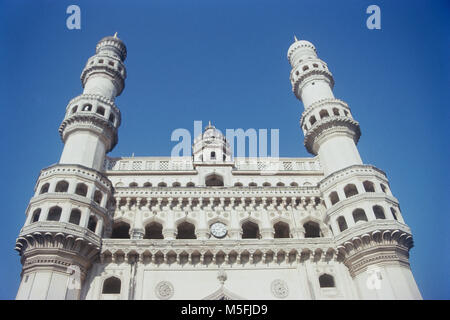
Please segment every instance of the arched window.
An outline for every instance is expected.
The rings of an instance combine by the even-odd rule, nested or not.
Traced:
[[[223,178],[221,176],[214,174],[207,177],[205,183],[206,186],[224,186]]]
[[[109,117],[109,121],[113,123],[114,123],[115,117],[113,113],[110,113]]]
[[[309,120],[310,124],[313,125],[316,121],[316,120],[315,116],[311,116]]]
[[[348,228],[345,218],[346,217],[341,216],[337,219],[338,227],[339,225],[339,230],[342,232]]]
[[[263,185],[263,187],[269,187],[272,185],[268,182],[264,182]]]
[[[391,207],[390,209],[394,219],[397,220],[398,220],[396,213],[396,210],[395,209]]]
[[[246,222],[242,224],[242,239],[257,239],[260,237],[259,230],[259,226],[255,223],[251,221],[246,221]]]
[[[249,183],[249,187],[255,187],[258,185],[254,182],[250,182],[252,183]]]
[[[321,110],[319,114],[321,119],[328,117],[329,117],[329,114],[327,110],[323,109],[324,110]]]
[[[77,209],[73,209],[70,214],[69,221],[69,223],[76,224],[74,225],[79,225],[81,218],[81,211]]]
[[[121,281],[119,278],[112,276],[104,281],[102,290],[102,294],[120,294],[121,290]]]
[[[358,193],[356,186],[353,184],[349,184],[345,186],[344,191],[346,198],[348,198],[352,196],[357,195]]]
[[[113,227],[111,238],[120,239],[129,239],[130,237],[129,230],[130,232],[130,226],[128,223],[122,222],[117,222],[119,223],[115,223]]]
[[[62,209],[60,207],[56,206],[50,209],[47,217],[47,221],[59,221],[61,216]]]
[[[186,221],[185,221],[181,223],[180,223],[177,228],[177,239],[196,239],[195,231],[195,227],[193,224]]]
[[[356,223],[360,221],[368,221],[364,210],[357,208],[359,209],[355,209],[352,214],[353,216],[354,222]]]
[[[149,182],[145,182],[147,183],[144,183],[143,187],[152,187],[152,184]]]
[[[99,106],[100,107],[97,107],[96,113],[101,115],[104,116],[105,114],[105,110],[104,108]]]
[[[309,67],[307,66],[303,66],[302,70],[305,71],[309,69]]]
[[[158,187],[167,187],[167,184],[163,182],[160,182],[158,185]]]
[[[101,203],[102,197],[103,199],[103,193],[102,195],[101,191],[97,190],[94,193],[94,201],[98,204],[100,205]]]
[[[88,223],[88,228],[90,231],[95,232],[95,231],[97,224],[98,219],[94,216],[90,216]]]
[[[374,185],[371,181],[364,181],[363,184],[364,188],[366,192],[375,192]]]
[[[43,194],[48,192],[49,188],[49,183],[45,183],[41,188],[40,190],[40,194]]]
[[[147,224],[145,228],[145,232],[144,239],[164,239],[163,233],[162,232],[163,228],[161,224],[156,222],[152,222],[148,224]]]
[[[244,185],[242,183],[238,182],[237,182],[233,185],[236,187],[241,187]]]
[[[333,108],[333,114],[336,116],[340,116],[339,111],[337,108]]]
[[[275,224],[274,225],[274,238],[290,238],[290,229],[288,224],[280,221]]]
[[[374,206],[373,207],[373,211],[375,215],[375,218],[378,219],[386,219],[385,215],[384,210],[381,206],[377,205],[376,205]]]
[[[90,111],[92,110],[92,106],[91,104],[87,104],[83,106],[82,111]]]
[[[334,191],[330,193],[329,198],[331,202],[332,205],[337,204],[335,203],[339,202],[339,197],[336,191]]]
[[[86,196],[87,194],[88,186],[83,183],[78,183],[76,187],[75,194],[77,194],[81,196]]]
[[[335,284],[334,277],[328,274],[322,274],[319,278],[319,283],[321,288],[326,288],[335,287]]]
[[[77,110],[78,105],[77,107],[77,105],[73,107],[71,111],[72,114],[76,112]]]
[[[213,160],[217,159],[216,158],[216,154],[213,150],[210,155],[210,159]]]
[[[279,182],[275,185],[280,187],[285,186],[285,184],[281,182]]]
[[[298,183],[294,182],[293,182],[289,185],[292,187],[298,187]]]
[[[305,238],[314,238],[321,237],[321,232],[319,224],[315,222],[309,221],[310,222],[306,222],[303,226],[305,230]]]
[[[174,182],[172,185],[172,187],[181,187],[181,184],[178,182]]]
[[[384,193],[387,193],[387,188],[384,184],[380,184],[381,188]]]
[[[67,181],[66,181],[63,180],[58,182],[55,188],[55,192],[67,192],[69,185]]]
[[[189,182],[185,185],[188,187],[195,187],[195,184],[193,182]]]
[[[138,184],[135,182],[131,182],[129,185],[129,187],[138,187]]]
[[[38,221],[40,216],[41,210],[39,207],[38,209],[34,210],[31,221],[31,223],[37,222]]]

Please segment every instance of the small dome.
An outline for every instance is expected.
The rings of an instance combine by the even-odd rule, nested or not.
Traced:
[[[316,53],[316,49],[312,43],[306,40],[297,40],[295,37],[296,41],[289,47],[287,55],[288,60],[290,61],[291,58],[295,50],[296,50],[299,48],[309,48],[315,52],[313,53]]]
[[[127,55],[127,51],[126,47],[124,43],[121,39],[117,37],[117,33],[113,36],[107,36],[101,39],[97,44],[96,49],[96,53],[98,53],[103,50],[111,50],[116,52],[119,56],[122,61],[125,61]]]

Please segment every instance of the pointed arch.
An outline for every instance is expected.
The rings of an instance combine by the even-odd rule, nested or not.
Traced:
[[[220,288],[211,294],[202,299],[203,300],[245,300],[245,299],[239,296],[228,290],[223,286],[220,287]]]

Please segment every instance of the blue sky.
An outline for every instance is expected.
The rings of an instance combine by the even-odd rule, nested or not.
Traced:
[[[86,61],[93,54],[98,40],[117,31],[128,47],[126,89],[116,101],[122,112],[122,125],[119,131],[119,143],[110,156],[131,156],[169,155],[174,143],[170,141],[170,133],[177,128],[193,129],[193,120],[212,121],[219,128],[280,128],[280,156],[289,157],[309,156],[304,147],[299,121],[303,106],[292,93],[289,78],[290,66],[285,56],[294,34],[315,44],[320,58],[327,62],[335,78],[335,96],[347,102],[361,126],[362,134],[358,147],[364,163],[372,164],[387,172],[394,195],[400,200],[402,212],[414,235],[415,246],[411,251],[411,267],[424,299],[450,299],[448,227],[450,210],[447,198],[449,194],[449,138],[450,34],[450,3],[446,1],[355,1],[104,1],[11,1],[0,0],[0,60],[2,64],[0,116],[1,169],[2,222],[4,227],[0,240],[0,299],[13,299],[17,291],[21,267],[18,254],[13,250],[16,237],[25,219],[24,213],[40,170],[58,161],[63,147],[57,131],[68,101],[82,92],[79,76]],[[67,30],[66,25],[66,7],[75,3],[81,7],[81,30]],[[381,30],[367,30],[365,8],[376,3],[381,9]]]

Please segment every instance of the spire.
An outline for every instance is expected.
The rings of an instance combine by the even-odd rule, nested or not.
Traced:
[[[296,43],[298,40],[295,34],[294,33],[294,39]]]
[[[117,38],[117,32],[116,33],[115,31],[114,38]]]

